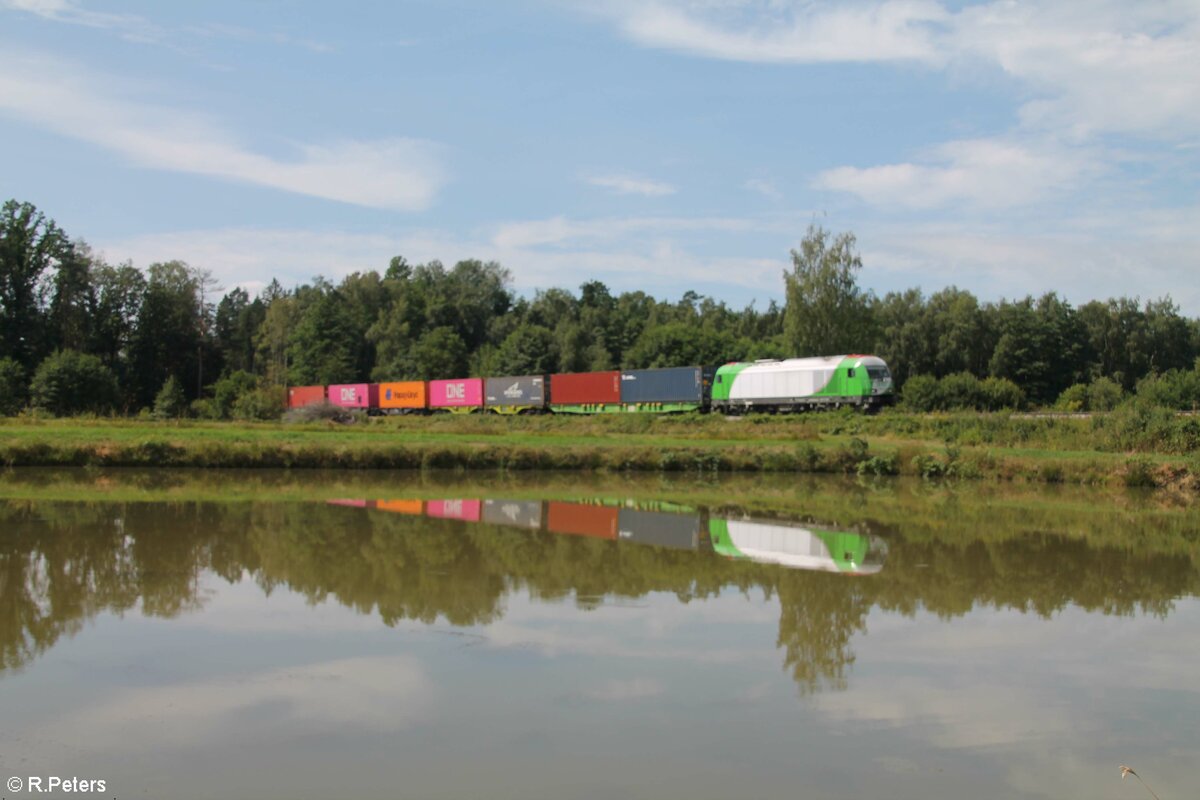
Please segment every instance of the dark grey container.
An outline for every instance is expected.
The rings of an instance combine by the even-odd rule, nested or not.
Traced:
[[[699,543],[701,522],[698,514],[690,514],[643,511],[621,508],[618,515],[618,532],[621,540],[635,542],[639,544],[690,550],[698,549]]]
[[[481,518],[484,523],[533,529],[540,529],[542,525],[543,514],[541,501],[527,501],[496,499],[484,499]]]
[[[544,407],[546,403],[546,380],[544,374],[534,376],[522,376],[490,378],[484,379],[485,407],[500,406]]]
[[[620,393],[622,403],[702,403],[704,395],[703,386],[703,369],[699,367],[681,367],[675,368],[636,370],[628,370],[621,373]]]

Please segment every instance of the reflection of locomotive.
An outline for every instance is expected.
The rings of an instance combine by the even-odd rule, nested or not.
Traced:
[[[886,544],[876,536],[848,531],[807,527],[792,523],[744,518],[715,517],[688,509],[661,504],[639,505],[633,503],[538,501],[507,499],[462,499],[432,500],[335,500],[330,503],[371,508],[381,511],[488,524],[691,551],[712,551],[723,556],[801,569],[860,575],[879,573],[886,555]]]
[[[788,411],[848,405],[872,409],[893,401],[892,377],[884,360],[868,355],[839,356],[732,363],[717,367],[693,367],[502,377],[290,387],[287,406],[294,408],[321,402],[378,413],[474,412],[483,411],[505,414],[551,411],[556,413],[667,412],[718,410],[729,413],[752,411]]]

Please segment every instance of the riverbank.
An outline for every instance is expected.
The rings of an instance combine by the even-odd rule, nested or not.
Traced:
[[[923,415],[888,412],[872,418],[854,414],[817,414],[794,417],[750,417],[732,420],[712,415],[585,417],[535,417],[455,416],[363,419],[351,425],[148,421],[117,419],[11,419],[0,422],[0,463],[6,466],[191,467],[195,468],[544,470],[730,473],[747,472],[917,476],[932,479],[978,479],[1017,482],[1159,487],[1200,494],[1200,458],[1190,436],[1200,437],[1200,420],[1160,420],[1031,418],[980,414]]]

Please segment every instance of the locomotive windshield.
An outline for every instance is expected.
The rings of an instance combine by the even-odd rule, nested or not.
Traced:
[[[880,366],[868,366],[866,369],[871,380],[883,380],[891,378],[888,368]]]

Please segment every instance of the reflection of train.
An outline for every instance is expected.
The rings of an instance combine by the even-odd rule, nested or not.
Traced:
[[[717,367],[694,367],[520,376],[291,387],[288,391],[289,409],[323,402],[382,414],[485,411],[506,414],[552,411],[557,413],[666,412],[718,410],[729,413],[752,411],[788,411],[848,405],[872,409],[893,401],[892,379],[885,361],[869,354],[732,363]]]
[[[386,512],[474,522],[681,550],[710,551],[726,557],[801,569],[860,575],[880,572],[886,553],[886,544],[876,536],[849,531],[806,526],[793,523],[737,517],[728,518],[664,504],[648,504],[463,498],[434,500],[332,500],[328,503],[373,509]]]

